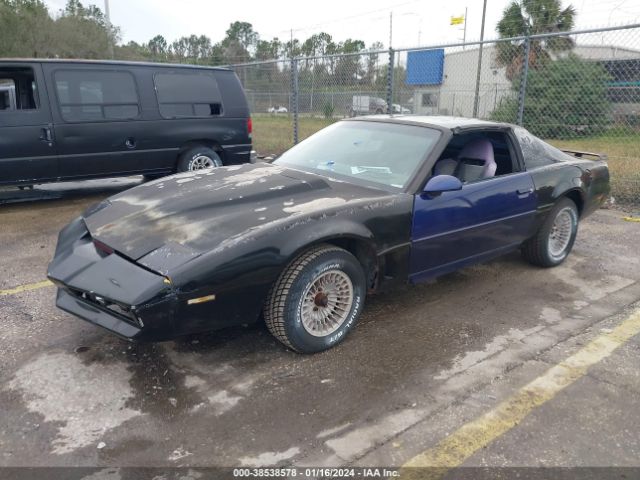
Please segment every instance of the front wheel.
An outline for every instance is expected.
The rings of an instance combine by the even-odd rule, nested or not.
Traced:
[[[270,332],[281,342],[290,348],[301,353],[314,353],[330,348],[342,341],[354,326],[363,308],[366,290],[364,273],[360,264],[354,256],[345,250],[331,245],[319,245],[301,254],[288,265],[273,286],[268,296],[264,311],[264,318]]]
[[[579,216],[577,208],[574,202],[567,198],[562,198],[554,205],[547,218],[535,236],[525,242],[521,250],[524,258],[532,264],[544,267],[552,267],[558,265],[564,261],[572,249],[577,233]]]
[[[177,166],[177,171],[180,172],[192,171],[222,166],[222,161],[219,155],[211,148],[204,146],[200,146],[189,149],[180,155]]]

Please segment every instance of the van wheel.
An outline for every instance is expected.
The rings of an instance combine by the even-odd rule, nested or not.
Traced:
[[[318,352],[332,347],[344,339],[346,335],[354,326],[363,308],[366,291],[364,274],[361,265],[353,255],[345,250],[331,245],[319,245],[304,252],[288,265],[273,286],[267,298],[264,310],[265,323],[272,334],[281,342],[290,348],[301,353],[309,353]]]
[[[179,158],[177,166],[177,172],[183,172],[218,167],[223,165],[221,158],[213,149],[203,146],[198,146],[185,151]]]

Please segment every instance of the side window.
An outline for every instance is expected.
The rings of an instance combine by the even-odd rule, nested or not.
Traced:
[[[90,69],[75,69],[73,70],[59,70],[54,73],[57,97],[62,117],[67,122],[121,120],[136,119],[139,114],[139,102],[134,78],[131,73],[123,71],[106,71]]]
[[[9,111],[32,110],[39,108],[39,102],[34,72],[32,68],[28,67],[8,67],[0,69],[0,111]]]
[[[508,136],[503,132],[490,131],[484,132],[477,131],[470,133],[455,135],[445,149],[433,168],[433,175],[454,175],[464,182],[469,183],[510,174],[519,171],[518,164],[511,147]]]
[[[186,73],[178,72],[163,72],[154,74],[154,81],[161,115],[166,118],[210,117],[220,115],[222,110],[221,98],[218,86],[212,72],[190,72]]]

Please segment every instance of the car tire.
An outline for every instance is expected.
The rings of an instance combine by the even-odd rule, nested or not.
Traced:
[[[189,149],[180,155],[177,166],[177,171],[182,172],[193,171],[208,168],[218,167],[223,165],[222,161],[218,153],[209,147],[203,146],[198,146]]]
[[[573,246],[578,231],[579,214],[576,205],[571,199],[561,198],[554,206],[543,224],[534,237],[526,241],[522,246],[521,251],[524,258],[532,264],[543,267],[553,267],[562,263],[569,254]]]
[[[269,293],[264,308],[264,318],[269,331],[281,342],[288,347],[300,353],[313,353],[328,349],[341,342],[355,325],[363,308],[366,291],[365,275],[359,262],[352,254],[343,249],[330,245],[323,244],[307,250],[293,260],[281,274]]]

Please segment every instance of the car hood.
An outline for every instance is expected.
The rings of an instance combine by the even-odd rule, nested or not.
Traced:
[[[294,217],[315,215],[392,195],[388,192],[328,178],[313,174],[265,163],[225,167],[174,175],[138,186],[110,198],[85,212],[84,220],[92,237],[112,249],[152,270],[167,274],[171,269],[248,232],[291,220],[295,221]]]

